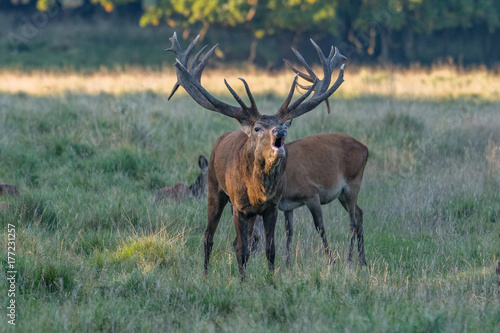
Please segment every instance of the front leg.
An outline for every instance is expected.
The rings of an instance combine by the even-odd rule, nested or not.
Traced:
[[[277,207],[273,207],[265,211],[263,215],[263,221],[265,234],[266,248],[266,255],[268,262],[269,270],[274,273],[275,251],[275,241],[274,236],[276,221],[277,221],[278,211]]]
[[[207,275],[210,256],[214,242],[213,240],[215,232],[219,223],[224,208],[228,201],[227,195],[223,192],[211,191],[215,187],[211,186],[209,189],[207,201],[207,215],[208,219],[207,226],[204,236],[205,236],[204,246],[205,256],[204,269],[204,273]]]
[[[238,263],[239,270],[242,283],[245,279],[245,274],[246,264],[248,260],[249,256],[248,241],[248,224],[252,222],[256,219],[248,218],[247,216],[233,208],[233,220],[235,227],[236,233],[237,233],[235,241],[233,244],[235,251]],[[253,228],[253,222],[252,225]]]
[[[250,254],[254,254],[257,250],[263,232],[262,217],[256,215],[248,219],[247,227],[248,226],[247,232],[248,240],[248,245],[250,250]],[[238,237],[236,236],[233,242],[233,247],[236,248],[238,240]]]

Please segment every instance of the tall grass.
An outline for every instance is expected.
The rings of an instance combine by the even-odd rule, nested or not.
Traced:
[[[491,332],[500,330],[500,303],[494,263],[500,255],[500,131],[499,103],[492,92],[458,99],[453,91],[417,93],[420,97],[383,91],[386,80],[400,85],[400,77],[376,80],[378,71],[367,75],[362,71],[348,78],[332,101],[332,114],[327,115],[323,106],[295,121],[290,131],[290,141],[318,133],[345,132],[368,144],[370,155],[359,200],[364,213],[367,268],[346,264],[349,231],[347,214],[336,202],[323,207],[328,238],[340,259],[334,266],[329,266],[308,210],[297,209],[292,268],[284,266],[285,236],[283,217],[279,218],[276,234],[278,259],[275,275],[270,274],[262,251],[253,256],[247,266],[247,283],[240,284],[232,243],[235,236],[229,210],[225,211],[216,235],[208,276],[202,276],[203,234],[206,223],[206,202],[193,199],[183,203],[151,203],[150,198],[158,188],[180,181],[193,181],[198,172],[197,155],[209,155],[215,140],[223,133],[238,127],[234,121],[201,109],[183,94],[168,102],[164,93],[172,83],[163,77],[157,89],[141,86],[136,75],[131,90],[114,91],[112,85],[93,87],[87,76],[70,83],[55,74],[23,74],[20,80],[55,83],[50,89],[18,87],[0,95],[0,181],[17,185],[22,195],[16,198],[5,198],[12,206],[0,212],[0,226],[6,231],[8,222],[16,225],[18,330],[24,332],[82,331],[215,331],[353,331],[357,332],[416,331],[466,331]],[[262,110],[275,110],[281,103],[281,91],[256,96]],[[6,272],[6,237],[1,238],[1,270]],[[10,330],[3,315],[0,331]],[[0,290],[7,290],[6,279],[0,279]],[[7,304],[6,292],[0,293],[1,304]],[[119,73],[116,78],[120,83],[128,73]],[[356,88],[352,82],[366,82]]]

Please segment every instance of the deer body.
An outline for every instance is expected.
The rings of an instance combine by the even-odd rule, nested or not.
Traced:
[[[188,66],[188,59],[198,37],[183,51],[180,46],[175,33],[171,39],[172,47],[168,49],[176,54],[176,65],[177,81],[169,98],[174,94],[178,87],[182,86],[193,99],[202,107],[235,119],[239,122],[242,130],[226,133],[218,139],[212,151],[208,171],[207,214],[208,218],[204,244],[205,256],[204,270],[207,274],[209,260],[213,245],[213,238],[225,205],[230,201],[233,205],[233,221],[237,235],[234,245],[242,282],[244,280],[246,264],[249,256],[248,237],[251,233],[257,216],[262,215],[265,233],[266,253],[269,269],[274,270],[275,251],[274,230],[278,212],[278,204],[284,191],[286,162],[285,139],[292,120],[314,109],[336,91],[343,81],[344,64],[340,69],[337,80],[330,86],[333,70],[337,64],[346,58],[332,48],[328,58],[311,39],[323,66],[324,78],[320,81],[298,51],[293,50],[309,74],[297,72],[286,100],[274,115],[262,115],[258,110],[248,84],[242,79],[251,106],[246,105],[225,80],[226,86],[239,105],[238,107],[222,102],[210,94],[201,84],[201,76],[206,63],[216,46],[209,50],[202,61],[200,57],[203,50],[196,54]],[[291,103],[299,76],[313,83],[303,95]]]
[[[287,251],[286,262],[290,263],[292,237],[293,233],[293,210],[302,206],[307,206],[312,215],[315,226],[323,240],[325,251],[331,260],[333,260],[325,233],[321,206],[337,199],[350,215],[350,247],[348,261],[351,261],[354,241],[358,237],[358,252],[360,264],[366,264],[364,251],[362,210],[357,206],[357,197],[360,190],[364,170],[368,156],[368,149],[363,143],[345,134],[336,133],[316,135],[292,142],[286,145],[288,156],[286,172],[286,186],[281,200],[278,206],[280,210],[284,212],[287,237]]]

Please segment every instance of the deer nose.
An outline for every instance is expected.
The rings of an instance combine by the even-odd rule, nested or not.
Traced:
[[[275,128],[272,130],[272,134],[276,137],[278,138],[285,137],[286,137],[287,133],[287,130],[285,129],[281,129]]]

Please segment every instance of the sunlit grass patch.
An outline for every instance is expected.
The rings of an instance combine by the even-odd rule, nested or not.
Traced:
[[[179,264],[179,262],[184,255],[182,250],[184,246],[182,242],[182,233],[174,237],[159,237],[159,235],[135,238],[127,242],[123,242],[116,250],[105,249],[104,251],[95,253],[91,260],[100,269],[111,266],[113,267],[120,266],[120,271],[129,272],[136,268],[142,272],[146,273],[155,268],[173,268]]]
[[[431,99],[438,100],[463,99],[492,101],[500,99],[500,76],[481,67],[466,71],[449,66],[436,67],[431,69],[360,68],[347,66],[346,70],[345,81],[336,93],[337,97],[356,98],[372,95],[389,97],[399,99]],[[117,96],[126,94],[145,93],[151,97],[168,95],[177,79],[172,67],[163,71],[134,68],[113,71],[103,70],[88,74],[33,71],[29,73],[5,70],[0,73],[0,92],[24,94],[39,96],[62,96],[68,93],[98,95],[103,93]],[[223,83],[227,78],[237,92],[244,94],[243,88],[237,84],[232,84],[237,77],[244,77],[251,87],[253,94],[286,96],[294,74],[286,70],[272,74],[265,71],[243,71],[233,68],[224,70],[206,70],[203,76],[204,85],[210,88],[210,92],[217,95],[229,95]],[[185,91],[179,90],[176,95],[184,95]]]

